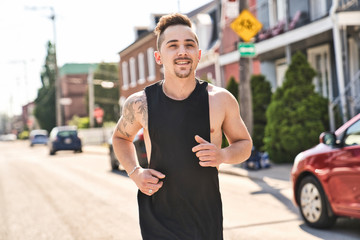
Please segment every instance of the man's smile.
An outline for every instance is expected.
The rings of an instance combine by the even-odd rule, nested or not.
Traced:
[[[191,64],[192,60],[188,58],[184,58],[180,59],[175,59],[174,63],[177,65],[186,65]]]

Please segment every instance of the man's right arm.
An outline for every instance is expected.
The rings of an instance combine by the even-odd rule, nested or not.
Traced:
[[[133,140],[138,131],[143,127],[147,127],[147,105],[145,93],[142,91],[129,96],[125,102],[122,113],[122,115],[117,124],[112,137],[113,148],[116,156],[119,161],[131,178],[142,192],[148,195],[154,194],[162,186],[162,182],[158,180],[165,177],[165,176],[159,172],[151,169],[145,169],[139,168],[139,165]]]

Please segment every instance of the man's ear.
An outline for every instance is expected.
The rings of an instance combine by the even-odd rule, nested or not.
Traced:
[[[155,51],[154,53],[154,57],[157,64],[161,65],[162,63],[161,59],[161,55],[159,51]]]
[[[199,55],[198,59],[200,62],[201,56],[201,49],[199,49],[199,54],[197,55]]]

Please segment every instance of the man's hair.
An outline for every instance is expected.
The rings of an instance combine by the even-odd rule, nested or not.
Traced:
[[[163,33],[169,26],[180,25],[184,25],[189,27],[192,28],[192,24],[190,19],[185,15],[178,13],[172,13],[174,14],[170,14],[162,16],[159,21],[154,31],[157,37],[157,47],[159,51],[161,46],[161,45],[164,39],[163,38]],[[195,39],[198,44],[198,39],[196,35],[195,34]]]

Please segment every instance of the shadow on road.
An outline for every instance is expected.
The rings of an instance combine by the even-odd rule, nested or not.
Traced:
[[[251,194],[255,195],[258,194],[269,194],[276,198],[277,200],[283,204],[292,212],[298,215],[299,217],[299,212],[298,208],[295,207],[292,201],[281,193],[282,188],[273,187],[271,186],[263,180],[259,179],[250,178],[253,182],[257,184],[261,189],[260,191],[252,192]]]
[[[322,239],[332,239],[336,240],[336,239],[340,240],[344,239],[351,240],[356,240],[360,239],[360,219],[340,218],[338,218],[335,225],[331,228],[327,229],[315,229],[308,226],[305,223],[299,226],[302,230],[314,236],[318,237]]]
[[[338,218],[336,224],[332,228],[328,229],[318,229],[312,228],[308,226],[304,223],[299,226],[302,230],[312,235],[321,239],[327,239],[340,240],[345,239],[349,240],[356,239],[360,239],[360,219]],[[291,212],[295,213],[299,217],[295,220],[302,218],[298,209],[289,198],[285,197],[280,191],[283,189],[280,186],[279,188],[271,186],[265,181],[260,179],[250,178],[253,182],[257,184],[262,189],[259,191],[253,192],[250,194],[269,194],[276,198],[280,202],[286,206]],[[288,221],[292,221],[296,219],[289,219],[291,220],[275,221],[268,223],[261,223],[250,225],[237,226],[239,228],[250,227],[254,225],[274,224]],[[235,226],[231,228],[236,228]]]
[[[294,218],[296,219],[288,219],[276,221],[273,221],[265,222],[243,225],[228,227],[224,227],[224,230],[230,230],[242,228],[257,227],[257,226],[270,225],[274,224],[285,223],[293,221],[298,221],[298,218]]]
[[[121,170],[111,170],[108,172],[115,174],[116,174],[123,177],[127,177],[128,179],[128,176],[125,170],[119,169]]]

